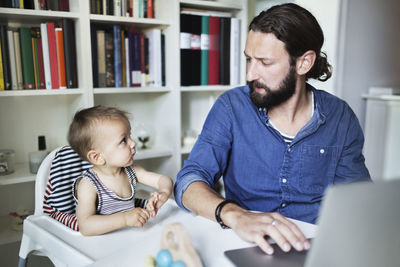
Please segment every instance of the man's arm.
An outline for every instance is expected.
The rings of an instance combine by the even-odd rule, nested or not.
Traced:
[[[255,243],[265,252],[269,254],[273,254],[273,249],[264,236],[268,236],[275,240],[282,250],[287,252],[293,247],[299,251],[310,248],[310,244],[297,226],[279,213],[256,213],[250,212],[232,203],[228,203],[222,209],[221,214],[221,218],[225,225],[229,226],[244,240]],[[187,188],[182,197],[182,202],[185,208],[199,215],[215,221],[215,211],[217,207],[224,199],[204,182],[197,181],[190,184]]]

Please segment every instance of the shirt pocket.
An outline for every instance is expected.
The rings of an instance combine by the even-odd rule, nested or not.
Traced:
[[[333,182],[337,160],[338,151],[338,147],[334,146],[308,145],[303,145],[301,149],[300,158],[300,175],[299,184],[301,191],[305,193],[320,194],[324,193],[327,186]]]

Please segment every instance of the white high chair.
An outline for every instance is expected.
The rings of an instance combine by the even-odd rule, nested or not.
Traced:
[[[27,258],[30,253],[46,256],[57,266],[77,266],[91,264],[93,260],[63,241],[62,237],[70,235],[79,235],[79,233],[70,229],[66,226],[44,214],[43,209],[43,199],[45,192],[47,182],[49,178],[51,165],[56,153],[61,148],[57,148],[50,153],[43,161],[37,173],[35,185],[35,209],[34,214],[26,218],[23,225],[23,234],[19,254],[19,267],[26,266]],[[58,228],[61,236],[56,236],[50,232],[48,230],[49,225]]]

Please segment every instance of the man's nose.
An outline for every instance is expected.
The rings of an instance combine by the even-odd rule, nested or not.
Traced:
[[[256,62],[252,61],[250,61],[247,65],[247,70],[246,79],[249,83],[250,82],[258,79],[258,74],[256,64]]]

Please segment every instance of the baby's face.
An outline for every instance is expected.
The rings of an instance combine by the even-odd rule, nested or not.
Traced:
[[[96,150],[100,152],[102,156],[105,161],[106,166],[115,167],[124,167],[129,166],[133,164],[133,157],[136,152],[136,144],[131,137],[131,128],[129,122],[122,119],[117,119],[113,118],[111,119],[106,119],[99,122],[97,126],[94,143],[95,141]]]

